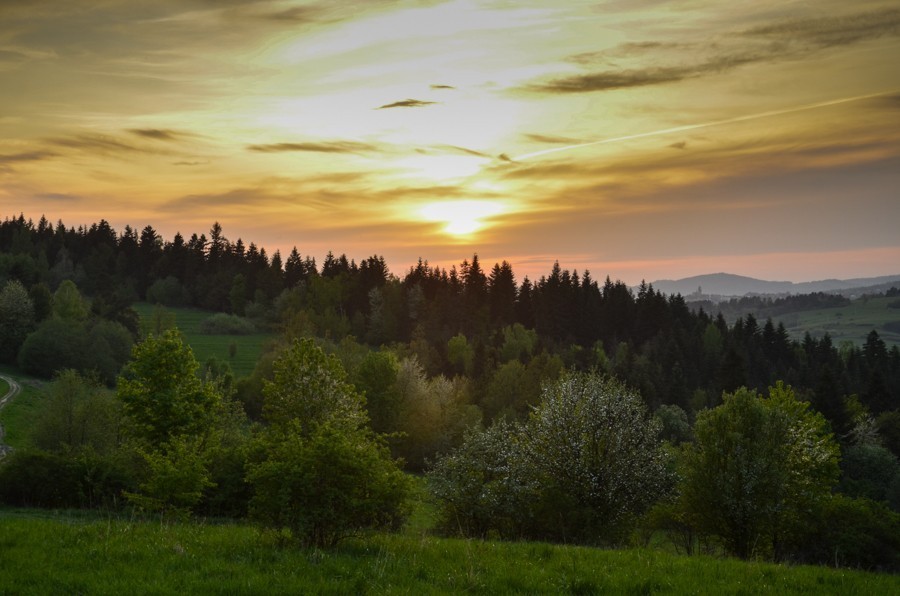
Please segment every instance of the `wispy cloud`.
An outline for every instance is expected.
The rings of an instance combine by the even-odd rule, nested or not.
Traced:
[[[623,89],[656,85],[681,81],[706,75],[723,73],[743,65],[770,60],[771,56],[747,53],[723,55],[707,61],[691,65],[648,68],[598,72],[555,79],[543,84],[529,86],[529,90],[557,93],[577,93]]]
[[[0,164],[6,164],[24,162],[40,161],[56,157],[59,154],[51,151],[39,150],[41,151],[34,151],[11,154],[4,155],[0,154]]]
[[[82,196],[64,193],[40,193],[34,196],[36,198],[61,203],[74,203],[84,201]]]
[[[576,144],[583,141],[575,138],[533,133],[526,133],[522,135],[529,140],[541,143],[554,144],[562,144],[567,145],[572,144]]]
[[[475,150],[463,147],[452,145],[440,145],[433,148],[446,153],[453,153],[489,158],[492,157],[485,153]]]
[[[50,139],[49,142],[53,145],[90,152],[105,154],[150,152],[139,147],[132,145],[110,136],[98,134],[83,134],[70,137],[65,137]]]
[[[422,107],[434,104],[438,102],[430,101],[426,101],[415,99],[407,99],[383,105],[374,109],[406,108],[411,108]]]
[[[329,153],[362,153],[378,151],[378,147],[372,144],[353,141],[326,141],[324,142],[287,142],[268,144],[259,144],[249,145],[245,148],[250,151],[265,153],[300,152]]]
[[[721,74],[746,65],[797,59],[839,46],[847,46],[883,37],[900,35],[900,9],[885,10],[830,17],[783,20],[736,31],[700,42],[675,42],[657,41],[627,42],[606,50],[577,54],[567,57],[567,61],[585,65],[600,63],[616,64],[621,60],[639,58],[656,62],[653,66],[621,67],[550,79],[524,86],[525,91],[561,94],[609,91],[674,83],[705,76]],[[664,61],[672,61],[673,51],[687,53],[676,65],[657,65]]]
[[[164,141],[176,141],[183,137],[188,135],[182,132],[168,129],[128,129],[128,132],[139,137]]]
[[[805,43],[821,47],[827,47],[847,45],[878,38],[884,36],[900,36],[900,9],[891,9],[839,16],[801,19],[792,19],[776,23],[753,27],[742,32],[747,37],[761,37],[781,41]]]

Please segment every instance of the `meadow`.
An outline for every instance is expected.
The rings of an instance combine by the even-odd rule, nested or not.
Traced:
[[[183,333],[186,341],[191,347],[197,360],[202,364],[213,357],[229,363],[236,378],[247,376],[251,374],[265,345],[277,336],[273,333],[258,333],[250,335],[212,335],[200,333],[200,323],[216,313],[193,308],[164,307],[165,312],[174,316],[176,327]],[[137,303],[133,306],[140,316],[144,326],[153,316],[156,307],[148,303]],[[237,350],[232,358],[229,347],[233,343]]]
[[[863,297],[852,301],[848,306],[823,309],[808,310],[782,315],[779,319],[785,326],[792,338],[801,339],[807,331],[813,338],[822,338],[826,332],[830,335],[834,344],[838,345],[844,341],[850,341],[857,345],[863,345],[870,331],[875,329],[883,341],[888,345],[900,345],[900,308],[891,308],[890,304],[898,302],[898,297]]]
[[[658,550],[611,550],[540,543],[438,538],[412,529],[397,535],[376,534],[348,540],[329,552],[283,546],[276,536],[243,523],[172,523],[92,515],[0,508],[0,593],[33,594],[88,593],[92,594],[153,593],[252,594],[260,593],[389,594],[475,593],[664,594],[856,593],[885,594],[900,592],[900,579],[896,576],[819,567],[778,565],[702,556],[685,557]]]
[[[45,402],[45,394],[42,389],[42,381],[23,376],[16,368],[0,364],[0,372],[16,379],[21,386],[22,390],[16,397],[8,402],[0,411],[0,423],[4,427],[5,433],[4,442],[12,447],[20,449],[30,446],[30,433],[40,415]],[[8,389],[8,384],[0,380],[0,396],[4,395]]]

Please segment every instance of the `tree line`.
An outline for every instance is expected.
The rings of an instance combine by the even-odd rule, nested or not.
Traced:
[[[518,281],[509,262],[484,269],[477,255],[447,270],[419,261],[401,278],[390,273],[383,258],[373,255],[360,263],[329,253],[321,267],[294,249],[288,258],[225,237],[218,223],[205,235],[163,241],[152,227],[116,233],[105,221],[77,229],[19,218],[0,223],[0,358],[39,376],[57,375],[52,392],[67,431],[38,430],[37,452],[18,453],[1,469],[4,500],[13,503],[107,505],[122,499],[146,510],[252,517],[316,545],[336,542],[345,530],[327,530],[297,509],[316,511],[308,483],[323,483],[323,461],[347,467],[348,486],[334,488],[332,499],[367,485],[354,461],[393,480],[347,500],[342,524],[352,529],[395,526],[403,516],[403,484],[391,471],[401,462],[408,471],[427,472],[441,504],[445,531],[583,542],[619,542],[643,528],[664,528],[692,547],[711,538],[738,556],[750,556],[749,539],[767,556],[819,560],[811,545],[844,542],[857,534],[813,536],[800,528],[820,530],[841,519],[862,535],[890,507],[900,510],[900,349],[886,346],[874,329],[862,346],[833,344],[829,336],[791,340],[782,324],[745,315],[729,324],[722,315],[691,310],[680,295],[666,296],[644,283],[634,292],[623,283],[555,266],[541,279]],[[227,314],[229,326],[272,330],[279,337],[248,378],[234,379],[225,362],[192,363],[162,316],[152,334],[143,333],[130,304],[139,299],[167,306],[193,305]],[[692,484],[714,460],[723,466],[751,445],[763,449],[758,460],[727,464],[755,467],[800,456],[783,443],[801,431],[822,445],[822,468],[811,469],[809,482],[780,467],[751,493],[733,496],[739,515],[763,521],[740,529],[731,518],[706,516],[727,504],[708,500],[724,492]],[[585,425],[579,437],[595,437],[588,449],[559,450],[571,442],[564,432]],[[320,425],[308,402],[330,391],[334,399]],[[186,390],[154,379],[163,370],[179,370]],[[724,430],[747,427],[732,446],[712,444]],[[159,401],[172,411],[141,414],[141,408]],[[323,519],[335,518],[328,505],[319,502]],[[632,451],[611,449],[611,443],[636,446]],[[623,434],[624,421],[633,421],[634,434]],[[887,538],[878,547],[896,553]],[[566,419],[575,410],[588,418]],[[59,491],[34,491],[55,484]],[[627,467],[635,477],[616,475]]]

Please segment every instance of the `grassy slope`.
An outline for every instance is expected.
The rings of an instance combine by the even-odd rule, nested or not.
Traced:
[[[201,364],[211,357],[216,357],[229,363],[236,377],[248,376],[252,372],[265,344],[274,338],[275,334],[267,333],[240,336],[222,335],[204,335],[199,332],[199,326],[202,321],[216,313],[190,308],[166,308],[165,310],[175,315],[175,324],[184,335],[196,358]],[[155,307],[147,303],[138,303],[133,306],[144,321],[151,316]],[[233,341],[238,346],[235,358],[229,358],[229,346]]]
[[[859,345],[865,342],[866,337],[873,328],[888,345],[900,344],[900,333],[884,330],[884,323],[900,321],[900,309],[888,308],[888,304],[899,299],[879,297],[875,298],[854,300],[849,306],[825,309],[802,311],[784,315],[779,318],[793,337],[800,339],[807,330],[813,337],[821,338],[827,331],[836,345],[845,340],[849,340]]]
[[[215,593],[230,594],[263,593],[443,593],[468,591],[489,594],[516,593],[731,593],[866,593],[877,594],[900,593],[900,577],[817,567],[792,567],[704,557],[681,557],[663,552],[639,550],[613,551],[536,543],[510,543],[434,538],[423,535],[378,535],[346,542],[335,551],[324,552],[279,547],[271,536],[245,525],[162,524],[124,520],[45,519],[27,512],[0,510],[0,593],[128,593]]]
[[[21,392],[14,398],[8,402],[0,412],[0,420],[5,430],[5,443],[17,449],[28,447],[30,442],[30,434],[44,405],[44,393],[41,388],[43,382],[23,376],[17,370],[7,366],[0,366],[0,371],[17,379],[22,388]],[[2,389],[4,395],[6,389]]]

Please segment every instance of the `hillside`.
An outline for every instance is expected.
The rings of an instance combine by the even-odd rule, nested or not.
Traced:
[[[696,295],[699,288],[703,296],[742,296],[748,294],[795,294],[821,292],[832,292],[863,288],[896,282],[900,285],[900,274],[888,276],[842,280],[832,279],[817,281],[796,283],[789,281],[770,281],[726,273],[717,273],[690,277],[676,280],[659,280],[651,282],[654,288],[668,294],[680,293],[684,296]]]

